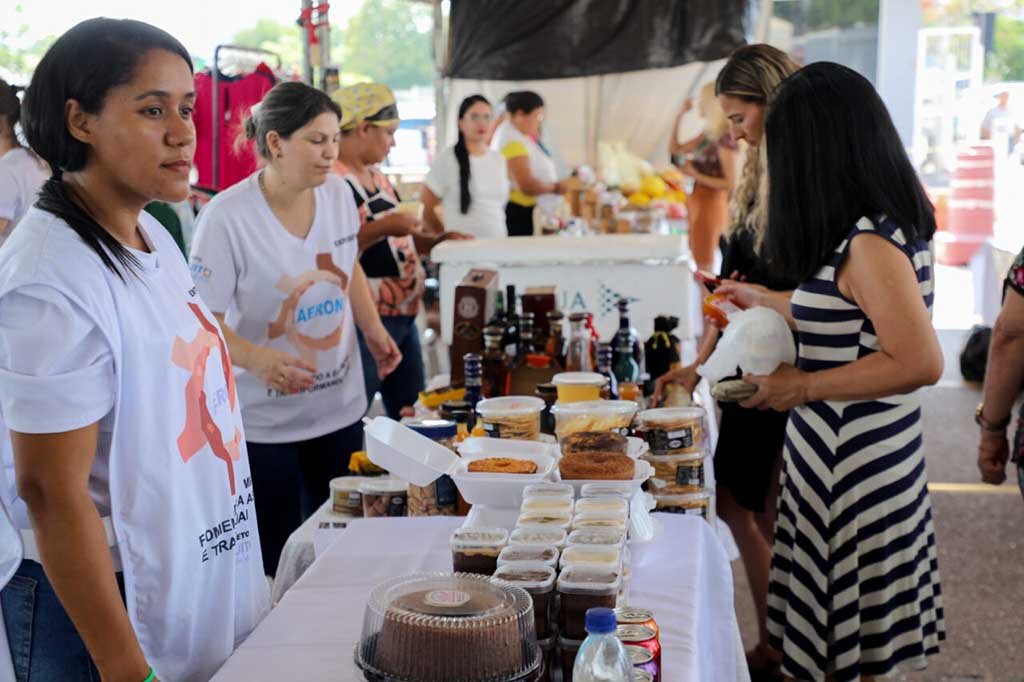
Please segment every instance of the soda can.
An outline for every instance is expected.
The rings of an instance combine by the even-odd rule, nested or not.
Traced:
[[[618,637],[624,645],[632,645],[641,647],[650,651],[658,670],[661,670],[661,647],[657,636],[654,630],[648,626],[640,625],[627,624],[618,626],[616,633]]]
[[[656,638],[660,640],[660,630],[653,616],[653,612],[647,609],[632,607],[623,607],[616,610],[616,619],[618,625],[643,625],[649,627],[654,630]]]
[[[654,682],[655,678],[652,674],[646,671],[639,669],[634,669],[633,674],[633,682]]]
[[[639,646],[630,644],[623,646],[632,662],[634,670],[634,681],[639,671],[643,671],[650,675],[652,680],[659,680],[660,676],[658,666],[654,659],[653,653],[649,649]]]

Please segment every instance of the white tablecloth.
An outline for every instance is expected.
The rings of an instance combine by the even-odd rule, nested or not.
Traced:
[[[214,677],[215,682],[299,680],[306,682],[354,682],[364,679],[353,663],[353,653],[361,631],[366,596],[373,587],[388,578],[409,573],[452,570],[448,536],[464,519],[455,517],[360,519],[351,523],[309,569]],[[727,558],[720,542],[707,524],[697,517],[656,514],[664,529],[655,542],[633,547],[633,576],[629,596],[630,604],[652,608],[661,629],[664,669],[672,682],[749,680],[733,604],[732,578]]]

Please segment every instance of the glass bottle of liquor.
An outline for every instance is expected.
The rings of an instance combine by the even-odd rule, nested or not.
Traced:
[[[482,391],[482,359],[480,355],[475,353],[468,353],[464,355],[465,383],[465,393],[464,400],[475,410],[477,403],[483,398]]]
[[[614,372],[618,385],[619,397],[624,400],[631,400],[639,402],[641,396],[640,385],[640,370],[632,352],[632,346],[628,336],[618,336],[618,357],[614,367]]]
[[[545,352],[552,360],[553,365],[559,369],[564,369],[566,364],[566,341],[563,332],[563,323],[564,315],[558,310],[547,313],[549,328],[549,335],[546,343]]]
[[[577,312],[569,315],[570,327],[570,334],[567,352],[565,370],[570,371],[593,371],[593,366],[591,351],[591,337],[586,325],[587,321],[587,313]]]
[[[613,340],[613,365],[618,365],[620,347],[623,343],[623,339],[628,339],[630,351],[642,374],[644,366],[644,348],[638,330],[631,325],[629,315],[629,301],[621,297],[617,304],[619,312],[619,327]]]
[[[487,325],[500,325],[504,330],[505,320],[505,313],[504,296],[502,292],[498,291],[495,295],[496,296],[495,305],[495,313],[493,317],[485,323]]]
[[[506,354],[511,358],[515,357],[519,341],[518,316],[518,308],[514,284],[506,286],[506,296],[505,303],[506,307],[505,324],[505,333],[503,344]]]
[[[511,368],[514,372],[515,369],[526,365],[527,356],[534,353],[533,343],[534,327],[534,317],[533,313],[525,312],[518,316],[518,342],[515,356],[511,361]]]
[[[606,377],[607,381],[605,386],[602,390],[602,398],[607,399],[615,400],[619,399],[618,383],[615,375],[612,369],[612,359],[613,353],[612,344],[603,342],[598,344],[596,353],[597,361],[597,373]]]
[[[504,329],[498,326],[486,326],[483,333],[485,347],[482,359],[482,397],[489,398],[508,395],[509,377],[508,360],[502,345]]]

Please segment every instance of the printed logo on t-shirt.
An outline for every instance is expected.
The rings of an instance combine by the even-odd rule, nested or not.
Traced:
[[[199,283],[208,283],[212,275],[212,269],[204,264],[202,262],[198,257],[194,257],[192,262],[189,265],[191,275],[194,282]]]
[[[208,447],[212,455],[224,461],[231,495],[236,495],[234,463],[239,461],[242,435],[234,415],[237,399],[235,380],[226,346],[215,323],[207,319],[198,305],[188,302],[188,306],[201,325],[190,342],[178,337],[174,341],[171,361],[191,375],[185,387],[185,423],[177,440],[178,450],[183,461],[187,463],[196,455]],[[206,381],[206,374],[211,355],[218,358],[223,376],[223,386],[210,394]],[[221,426],[233,428],[232,437],[225,441]]]
[[[287,295],[275,319],[268,324],[268,335],[271,340],[285,336],[303,361],[316,365],[316,353],[335,347],[341,342],[345,317],[347,313],[347,294],[348,276],[334,262],[330,253],[320,253],[316,255],[316,268],[294,277],[286,275],[280,279],[276,287]]]

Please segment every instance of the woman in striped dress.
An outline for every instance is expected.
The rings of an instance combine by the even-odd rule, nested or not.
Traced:
[[[782,657],[782,672],[791,679],[820,681],[868,679],[924,667],[945,636],[932,518],[924,462],[918,388],[935,383],[942,372],[942,355],[930,318],[933,290],[931,239],[935,228],[933,212],[885,108],[867,79],[838,64],[814,63],[783,82],[766,120],[769,188],[768,225],[761,253],[781,272],[802,283],[791,296],[729,282],[720,289],[742,305],[770,305],[785,315],[800,337],[798,367],[782,366],[768,377],[746,377],[760,388],[744,406],[790,411],[769,589],[769,640]]]

